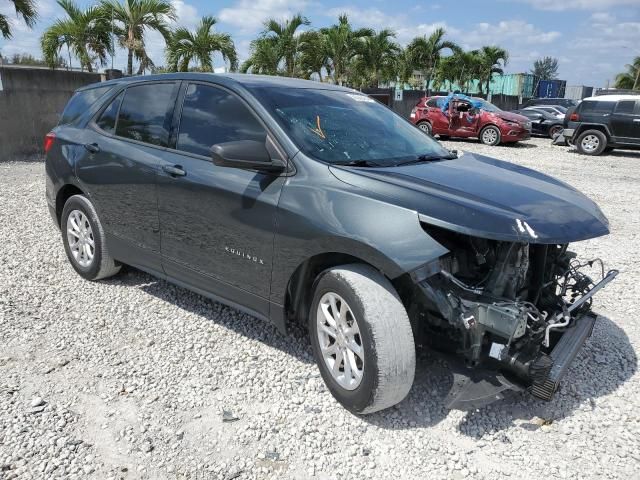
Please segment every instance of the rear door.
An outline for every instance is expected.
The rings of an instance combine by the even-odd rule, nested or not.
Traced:
[[[611,117],[611,129],[616,143],[635,144],[640,144],[640,102],[632,99],[627,100],[622,100],[618,101]]]
[[[100,216],[112,255],[123,262],[161,272],[160,245],[160,231],[157,204],[157,178],[161,163],[160,157],[168,145],[172,114],[179,86],[178,82],[146,82],[130,86],[118,92],[96,116],[87,130],[86,147],[89,152],[77,165],[76,173],[81,183],[89,191]]]
[[[276,208],[285,177],[251,170],[217,166],[210,159],[210,149],[213,144],[241,140],[267,141],[268,134],[264,125],[238,96],[226,89],[209,83],[185,82],[181,94],[182,100],[178,100],[176,134],[170,150],[163,156],[159,181],[158,203],[162,236],[162,253],[164,270],[170,276],[186,284],[248,308],[267,316],[270,290]]]

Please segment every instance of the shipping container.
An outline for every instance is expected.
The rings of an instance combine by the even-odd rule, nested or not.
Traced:
[[[573,86],[567,86],[565,90],[565,94],[564,98],[576,100],[581,100],[585,98],[593,95],[593,89],[595,88],[581,85],[577,85]]]
[[[529,98],[533,97],[537,77],[531,74],[525,73],[518,73],[516,74],[494,75],[490,84],[490,91],[492,95],[504,95],[515,96],[525,98]]]
[[[535,93],[537,98],[563,98],[565,93],[566,81],[562,80],[539,80]]]

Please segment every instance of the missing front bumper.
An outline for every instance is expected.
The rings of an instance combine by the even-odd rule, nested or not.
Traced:
[[[524,386],[510,380],[498,372],[486,370],[454,370],[454,382],[445,402],[447,409],[470,410],[480,408],[503,398],[507,392],[527,390],[536,397],[547,401],[551,399],[558,388],[570,365],[592,332],[596,319],[593,314],[587,314],[575,319],[574,326],[566,329],[555,345],[549,356],[553,361],[553,365],[549,372],[542,378],[536,379],[531,386]]]

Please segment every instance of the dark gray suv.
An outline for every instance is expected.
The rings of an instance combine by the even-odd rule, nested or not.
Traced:
[[[474,408],[501,398],[505,391],[527,389],[540,398],[550,399],[571,362],[590,333],[596,319],[590,309],[594,293],[616,276],[613,270],[594,282],[586,273],[592,262],[578,262],[567,244],[608,234],[608,222],[597,205],[573,188],[550,177],[513,164],[473,154],[456,155],[382,105],[355,90],[308,81],[248,75],[184,74],[126,78],[86,87],[71,97],[59,124],[45,139],[48,204],[72,266],[84,279],[97,280],[116,274],[125,263],[271,322],[285,333],[289,322],[305,322],[322,376],[334,397],[352,412],[369,413],[397,404],[407,395],[413,383],[417,344],[431,347],[448,358],[457,378],[446,404],[452,408]]]

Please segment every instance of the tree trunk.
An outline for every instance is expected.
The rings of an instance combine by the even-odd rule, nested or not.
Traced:
[[[133,51],[130,47],[128,50],[127,70],[127,74],[130,76],[132,75],[133,69]]]

